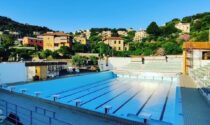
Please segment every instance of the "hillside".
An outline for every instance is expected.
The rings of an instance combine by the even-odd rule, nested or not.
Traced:
[[[190,16],[184,17],[182,20],[182,22],[186,23],[190,23],[191,25],[191,31],[190,33],[191,37],[191,41],[208,41],[209,30],[210,26],[210,12],[204,12],[206,13],[201,13]]]
[[[1,16],[0,17],[0,31],[6,31],[19,32],[20,34],[20,36],[32,36],[33,34],[33,32],[38,32],[43,33],[48,31],[52,31],[52,30],[46,27],[37,26],[33,25],[25,24],[17,22],[7,17]]]

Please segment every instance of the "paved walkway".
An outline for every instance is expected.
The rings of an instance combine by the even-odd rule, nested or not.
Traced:
[[[184,125],[210,125],[210,107],[201,95],[197,89],[196,90],[195,84],[189,76],[183,76],[185,75],[181,76],[181,87],[182,103],[184,118]]]

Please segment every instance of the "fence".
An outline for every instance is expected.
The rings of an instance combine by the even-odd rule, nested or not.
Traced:
[[[60,120],[56,119],[56,112],[52,111],[49,110],[41,107],[34,107],[34,110],[28,109],[22,106],[17,105],[6,101],[7,100],[1,100],[0,98],[0,111],[1,109],[6,117],[7,115],[7,120],[8,118],[10,122],[14,123],[14,125],[71,125],[73,124]]]

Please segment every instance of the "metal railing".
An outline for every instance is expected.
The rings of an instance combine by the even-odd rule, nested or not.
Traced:
[[[73,124],[57,119],[56,116],[56,112],[52,111],[49,110],[41,107],[35,107],[35,109],[34,110],[28,109],[22,106],[8,102],[5,100],[0,99],[0,110],[2,110],[4,115],[7,117],[6,120],[14,124],[15,125],[71,125]]]

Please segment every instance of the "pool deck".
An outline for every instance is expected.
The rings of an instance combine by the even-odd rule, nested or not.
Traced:
[[[210,107],[206,101],[204,99],[197,89],[195,84],[192,79],[188,76],[183,75],[179,78],[181,78],[181,89],[182,101],[183,113],[184,121],[184,125],[209,125],[210,121]]]

